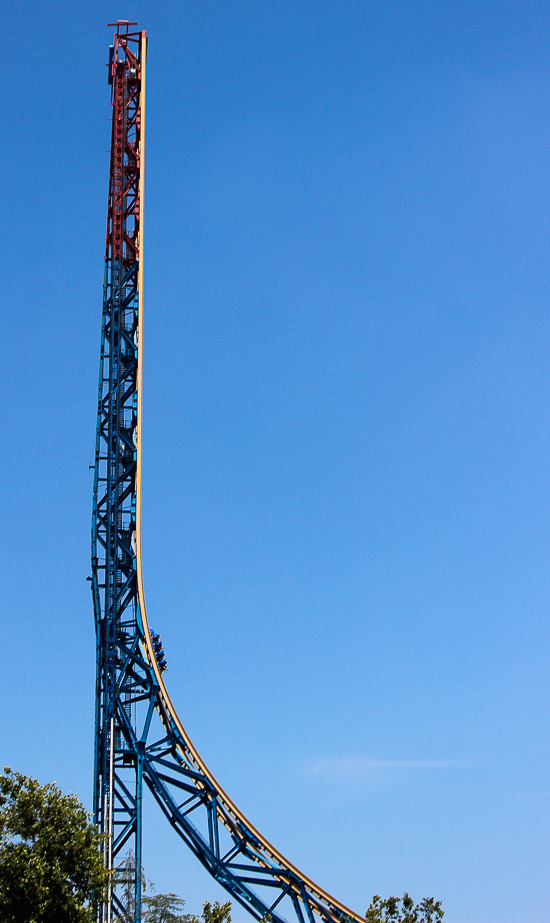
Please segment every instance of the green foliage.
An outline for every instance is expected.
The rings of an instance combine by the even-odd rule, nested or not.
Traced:
[[[136,915],[136,909],[135,890],[137,865],[134,853],[131,849],[122,860],[120,860],[113,877],[113,887],[116,888],[124,908],[120,918],[125,923],[135,923]],[[139,872],[142,894],[147,889],[147,881],[142,867]]]
[[[442,920],[444,914],[440,901],[436,902],[434,898],[425,898],[415,906],[412,898],[405,891],[404,898],[390,897],[383,901],[379,895],[374,896],[365,916],[366,923],[435,923]]]
[[[142,923],[193,923],[195,918],[191,915],[179,913],[185,905],[185,901],[172,893],[149,896],[142,899]]]
[[[96,920],[96,909],[106,892],[110,876],[103,865],[101,836],[90,822],[86,811],[75,795],[63,795],[55,784],[40,785],[35,779],[4,767],[4,775],[0,775],[0,920],[4,923],[89,923]]]
[[[212,906],[209,902],[204,902],[202,917],[203,923],[231,923],[231,902],[229,901],[221,905],[217,900]]]
[[[142,899],[142,923],[201,923],[197,915],[180,913],[185,904],[184,900],[172,893],[149,896]],[[206,901],[203,906],[202,919],[203,923],[231,923],[231,902],[229,901],[221,905],[217,900],[213,905]]]

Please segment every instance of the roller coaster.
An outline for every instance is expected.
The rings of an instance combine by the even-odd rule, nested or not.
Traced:
[[[257,921],[269,915],[275,923],[360,923],[361,918],[299,871],[252,825],[220,786],[192,743],[172,703],[163,678],[166,666],[161,638],[149,627],[144,596],[141,553],[144,177],[145,104],[147,37],[133,22],[110,23],[116,29],[109,54],[108,81],[111,88],[112,127],[93,496],[91,556],[91,582],[96,634],[96,679],[94,819],[104,836],[105,864],[114,871],[112,888],[100,912],[101,923],[122,920],[141,923],[142,797],[145,784],[176,833],[208,871]]]

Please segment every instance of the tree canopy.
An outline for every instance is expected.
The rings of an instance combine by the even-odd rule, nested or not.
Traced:
[[[391,897],[384,900],[378,895],[374,895],[365,916],[366,923],[438,923],[444,916],[440,901],[436,902],[434,898],[424,898],[419,904],[415,905],[413,900],[406,891],[403,898]]]
[[[96,908],[105,895],[110,879],[103,862],[101,837],[75,794],[64,795],[54,783],[41,785],[35,779],[4,767],[4,774],[0,776],[0,919],[5,923],[92,923],[96,920]]]
[[[143,897],[142,902],[142,923],[189,923],[193,919],[191,915],[181,913],[186,902],[173,893],[168,893]]]
[[[216,900],[213,905],[206,901],[203,905],[202,919],[203,923],[231,923],[231,902],[229,901],[221,904]],[[196,917],[195,920],[199,923]]]
[[[201,923],[201,920],[196,915],[180,913],[186,902],[173,893],[146,896],[142,900],[142,923]],[[231,923],[231,901],[221,904],[215,900],[214,905],[207,902],[203,903],[202,923],[227,923]]]

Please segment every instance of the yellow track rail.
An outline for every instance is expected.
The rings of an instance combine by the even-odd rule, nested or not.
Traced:
[[[337,900],[317,885],[291,863],[255,828],[224,791],[204,762],[190,739],[173,705],[165,685],[162,674],[158,667],[152,646],[147,617],[143,584],[141,538],[142,454],[143,335],[143,287],[144,175],[145,105],[146,59],[146,38],[144,34],[141,68],[141,108],[140,189],[139,298],[138,351],[137,391],[138,398],[136,443],[137,455],[136,488],[136,527],[135,531],[138,595],[148,659],[154,671],[159,688],[157,703],[158,711],[166,731],[169,735],[175,726],[185,743],[189,753],[180,752],[184,759],[191,757],[196,769],[203,773],[216,791],[218,802],[232,819],[243,824],[251,832],[261,845],[267,856],[282,868],[287,869],[300,879],[310,891],[333,911],[336,918],[342,918],[359,923],[364,923],[364,918]],[[219,811],[219,819],[228,826],[223,812]],[[292,886],[295,893],[302,900],[298,887]]]

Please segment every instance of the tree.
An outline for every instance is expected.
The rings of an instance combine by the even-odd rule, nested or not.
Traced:
[[[117,889],[118,894],[123,910],[118,909],[119,917],[124,923],[135,923],[136,915],[136,895],[135,891],[137,864],[134,852],[130,849],[119,863],[113,875],[113,887]],[[147,880],[142,866],[139,873],[142,893],[146,892],[147,886]],[[152,887],[152,881],[148,883]]]
[[[142,923],[192,923],[196,919],[191,915],[178,913],[185,906],[185,901],[172,893],[149,896],[142,899]]]
[[[200,923],[199,918],[194,914],[179,914],[186,902],[173,893],[167,893],[142,898],[142,923]],[[227,902],[221,905],[216,900],[213,905],[208,902],[203,903],[202,923],[231,923],[231,902]]]
[[[425,898],[415,906],[412,898],[405,891],[404,898],[390,897],[383,901],[379,895],[374,896],[365,916],[366,923],[435,923],[442,920],[444,914],[440,901],[436,902],[434,898]]]
[[[202,917],[203,923],[231,923],[231,902],[228,901],[221,905],[217,900],[212,906],[209,902],[204,902]]]
[[[102,839],[76,795],[63,795],[55,784],[41,785],[34,779],[4,766],[4,774],[0,776],[0,920],[4,923],[91,923],[97,919],[97,908],[107,893],[109,875],[104,866],[102,852]]]

